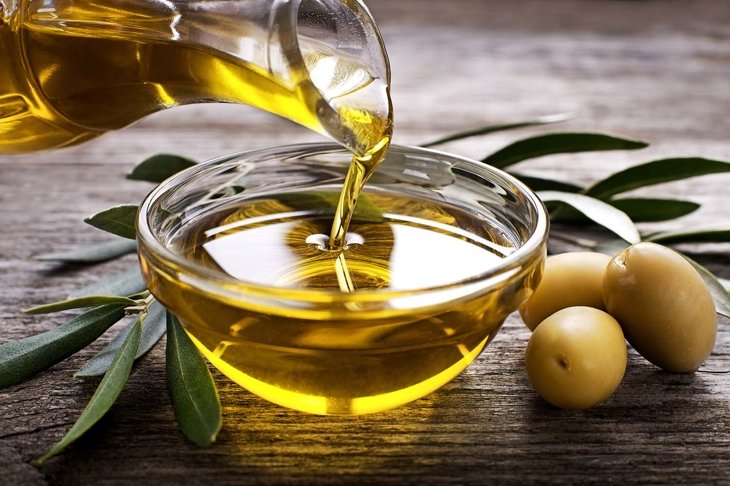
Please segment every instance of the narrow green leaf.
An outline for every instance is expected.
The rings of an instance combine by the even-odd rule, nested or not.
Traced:
[[[149,306],[149,312],[146,316],[142,316],[138,319],[142,325],[142,333],[140,343],[135,358],[136,359],[140,358],[153,348],[165,333],[166,328],[165,323],[165,310],[162,305],[155,301]],[[124,329],[101,351],[89,360],[80,370],[75,373],[74,377],[90,377],[103,375],[110,367],[114,357],[133,328],[136,323],[132,322]]]
[[[50,331],[37,335],[0,345],[0,388],[16,384],[59,362],[90,344],[112,325],[124,316],[124,305],[108,305],[93,309]]]
[[[696,203],[689,201],[666,199],[630,198],[623,198],[621,199],[612,199],[605,201],[612,206],[624,212],[635,222],[653,222],[671,220],[688,214],[698,209],[700,205]],[[567,222],[578,222],[585,221],[585,216],[576,211],[566,207],[554,219],[554,221]]]
[[[141,323],[137,321],[117,353],[111,365],[91,399],[75,423],[66,435],[44,455],[38,461],[42,462],[57,454],[84,434],[105,415],[115,402],[126,384],[130,374],[141,335]]]
[[[75,298],[24,309],[22,311],[27,314],[45,314],[58,312],[66,310],[92,307],[110,304],[121,304],[127,306],[136,304],[136,301],[127,297],[119,296],[112,296],[101,295],[97,296],[91,296]]]
[[[532,120],[493,125],[481,127],[474,129],[459,132],[452,134],[446,136],[420,145],[423,147],[431,147],[462,139],[503,131],[539,125],[563,122],[572,118],[571,114],[555,114],[542,117]]]
[[[634,166],[619,172],[615,173],[586,189],[585,194],[594,197],[604,199],[616,194],[643,187],[713,173],[730,172],[730,163],[721,161],[694,157],[672,158],[657,160]]]
[[[117,239],[105,242],[86,246],[69,251],[44,254],[34,257],[35,260],[44,261],[56,261],[66,263],[97,263],[111,260],[124,255],[137,251],[137,242],[126,239]]]
[[[88,217],[83,221],[97,228],[122,237],[135,240],[136,236],[135,222],[138,209],[138,205],[119,205],[102,211]]]
[[[195,166],[197,162],[181,156],[170,154],[158,154],[144,160],[135,167],[127,176],[128,179],[145,181],[159,183],[179,172],[190,167]]]
[[[695,228],[685,230],[661,232],[651,234],[645,237],[644,240],[665,244],[713,242],[730,242],[730,228]]]
[[[581,192],[582,188],[580,186],[556,180],[548,179],[525,175],[518,173],[511,172],[509,173],[529,186],[534,191],[556,191],[574,193]]]
[[[199,446],[206,446],[214,441],[221,426],[221,407],[216,387],[206,363],[195,346],[185,332],[177,318],[168,312],[167,317],[167,346],[166,369],[168,389],[172,398],[176,419],[181,430],[190,440]]]
[[[568,132],[564,133],[552,133],[534,136],[517,141],[486,157],[482,161],[495,167],[502,168],[525,160],[553,154],[585,152],[596,151],[625,150],[641,149],[647,147],[649,143],[606,134],[596,133]]]
[[[690,201],[671,199],[643,198],[623,198],[619,199],[612,199],[606,202],[624,212],[635,222],[653,222],[664,221],[678,218],[691,213],[699,209],[700,204]]]
[[[555,202],[567,204],[582,213],[590,219],[602,226],[612,231],[625,240],[631,243],[635,243],[641,240],[639,233],[631,219],[623,212],[604,202],[584,195],[560,192],[556,191],[544,191],[538,192],[538,196],[545,202]]]
[[[135,265],[130,270],[102,278],[93,283],[75,291],[69,295],[70,299],[96,295],[113,295],[130,296],[141,292],[146,289],[146,284],[142,276],[139,265]]]
[[[730,295],[727,290],[719,280],[707,269],[692,259],[685,255],[682,255],[698,272],[707,285],[715,303],[716,311],[723,316],[730,317]]]

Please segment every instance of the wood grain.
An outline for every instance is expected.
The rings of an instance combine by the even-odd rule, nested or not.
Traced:
[[[395,411],[355,418],[309,416],[267,404],[216,373],[224,409],[224,426],[216,444],[204,450],[190,445],[177,431],[164,384],[164,350],[158,346],[136,368],[122,397],[102,423],[65,453],[40,467],[33,462],[67,431],[85,405],[97,383],[72,379],[72,375],[109,337],[21,385],[0,390],[0,484],[323,484],[356,483],[390,484],[443,483],[467,484],[532,482],[730,484],[730,374],[677,375],[661,372],[632,352],[626,378],[616,394],[601,406],[582,412],[561,411],[544,404],[529,387],[521,359],[529,333],[516,316],[511,316],[494,342],[470,369],[438,392]],[[559,128],[575,130],[604,130],[649,140],[653,146],[641,152],[550,157],[521,166],[525,172],[584,183],[637,162],[668,155],[697,155],[730,160],[730,3],[722,1],[645,0],[462,1],[370,0],[370,6],[381,27],[392,58],[397,143],[417,143],[454,130],[560,112],[574,112],[577,117]],[[201,160],[232,151],[318,139],[297,126],[246,107],[212,106],[182,107],[152,116],[133,126],[76,148],[0,159],[0,343],[47,330],[64,321],[64,316],[24,317],[18,309],[62,297],[105,272],[124,269],[134,258],[85,268],[64,269],[30,259],[35,255],[105,238],[80,222],[84,216],[114,204],[140,201],[152,186],[122,178],[137,161],[156,152],[174,152]],[[679,182],[638,193],[682,197],[702,203],[702,210],[679,221],[643,227],[668,229],[707,224],[728,224],[728,175]],[[447,145],[452,152],[480,157],[516,138],[540,130],[529,129]],[[730,279],[730,259],[727,244],[688,249],[718,274]],[[705,368],[730,370],[730,322],[721,318],[716,348]]]

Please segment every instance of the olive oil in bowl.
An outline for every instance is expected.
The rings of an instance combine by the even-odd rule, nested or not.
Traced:
[[[350,166],[347,152],[331,145],[304,145],[242,154],[198,166],[171,179],[154,191],[142,207],[139,228],[142,267],[152,293],[179,317],[198,346],[217,368],[247,389],[277,404],[317,414],[357,414],[389,409],[425,395],[451,380],[473,361],[496,334],[505,317],[525,299],[540,277],[547,220],[538,200],[508,176],[472,162],[421,149],[394,148],[363,194],[340,246],[332,245],[331,233],[341,186]]]

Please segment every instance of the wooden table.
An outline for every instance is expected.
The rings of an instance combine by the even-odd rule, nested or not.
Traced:
[[[353,418],[309,416],[266,403],[216,373],[224,410],[224,426],[215,445],[203,450],[190,445],[177,431],[164,384],[164,347],[158,347],[138,364],[120,400],[100,425],[62,455],[39,467],[32,462],[67,431],[87,402],[97,383],[72,379],[72,373],[109,338],[22,384],[0,391],[0,484],[142,484],[357,483],[390,484],[431,483],[614,482],[730,484],[730,374],[677,375],[661,372],[632,352],[624,383],[609,401],[588,411],[572,412],[551,408],[531,391],[522,361],[529,332],[514,314],[488,349],[464,374],[434,394],[392,412]],[[577,116],[559,129],[609,131],[652,141],[652,147],[644,151],[550,157],[523,165],[524,171],[584,183],[635,163],[670,155],[698,155],[730,161],[730,3],[719,0],[646,0],[461,1],[371,0],[371,8],[383,31],[392,59],[397,143],[418,143],[458,129],[567,111]],[[195,106],[159,113],[133,126],[78,147],[54,152],[0,159],[0,343],[45,331],[65,321],[63,316],[37,317],[21,315],[19,308],[60,298],[99,275],[124,268],[133,258],[84,269],[61,270],[52,264],[33,261],[32,256],[105,239],[104,235],[83,225],[82,217],[117,203],[139,202],[151,186],[122,178],[136,162],[158,151],[176,152],[201,160],[228,152],[320,138],[294,125],[244,106]],[[641,193],[672,195],[701,202],[701,210],[681,220],[643,228],[671,228],[728,222],[730,175],[720,175],[675,183]],[[477,158],[535,129],[450,144],[447,150]],[[726,244],[689,249],[721,277],[730,278],[730,255]],[[716,348],[706,368],[730,370],[730,321],[722,318]]]

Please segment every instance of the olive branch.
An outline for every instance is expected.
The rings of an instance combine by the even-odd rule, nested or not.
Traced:
[[[183,329],[178,319],[157,302],[147,289],[137,264],[125,271],[104,277],[76,291],[65,300],[23,310],[29,314],[44,314],[76,309],[87,309],[81,314],[48,332],[0,345],[0,388],[16,385],[72,355],[92,343],[117,322],[129,320],[125,327],[99,352],[85,363],[73,376],[84,379],[102,378],[96,391],[70,431],[38,461],[43,461],[57,454],[80,437],[102,418],[113,405],[127,383],[135,361],[147,353],[166,335],[166,379],[178,426],[187,438],[199,446],[211,445],[221,427],[221,407],[217,391],[207,364]],[[535,190],[549,210],[550,219],[562,228],[550,231],[550,240],[567,242],[578,247],[614,255],[630,244],[647,241],[663,244],[730,242],[730,227],[685,228],[681,231],[642,233],[635,223],[667,221],[687,215],[701,208],[699,203],[680,199],[631,197],[624,194],[639,188],[710,174],[730,172],[730,162],[694,157],[667,158],[640,163],[583,187],[572,182],[532,176],[512,169],[514,165],[539,157],[570,153],[642,149],[648,146],[646,142],[608,134],[584,132],[557,132],[540,134],[518,140],[483,158],[482,162],[507,171]],[[116,236],[112,240],[63,252],[40,255],[36,259],[66,265],[86,265],[112,260],[137,251],[135,221],[138,205],[126,204],[104,210],[85,219],[88,224]],[[129,179],[158,183],[198,162],[177,155],[159,154],[144,160],[127,175]],[[563,114],[531,120],[488,126],[452,134],[421,145],[428,147],[492,133],[559,122],[568,119]],[[730,282],[716,277],[708,270],[685,255],[710,288],[718,314],[730,317]],[[596,240],[579,235],[586,224],[598,225],[614,235]]]

